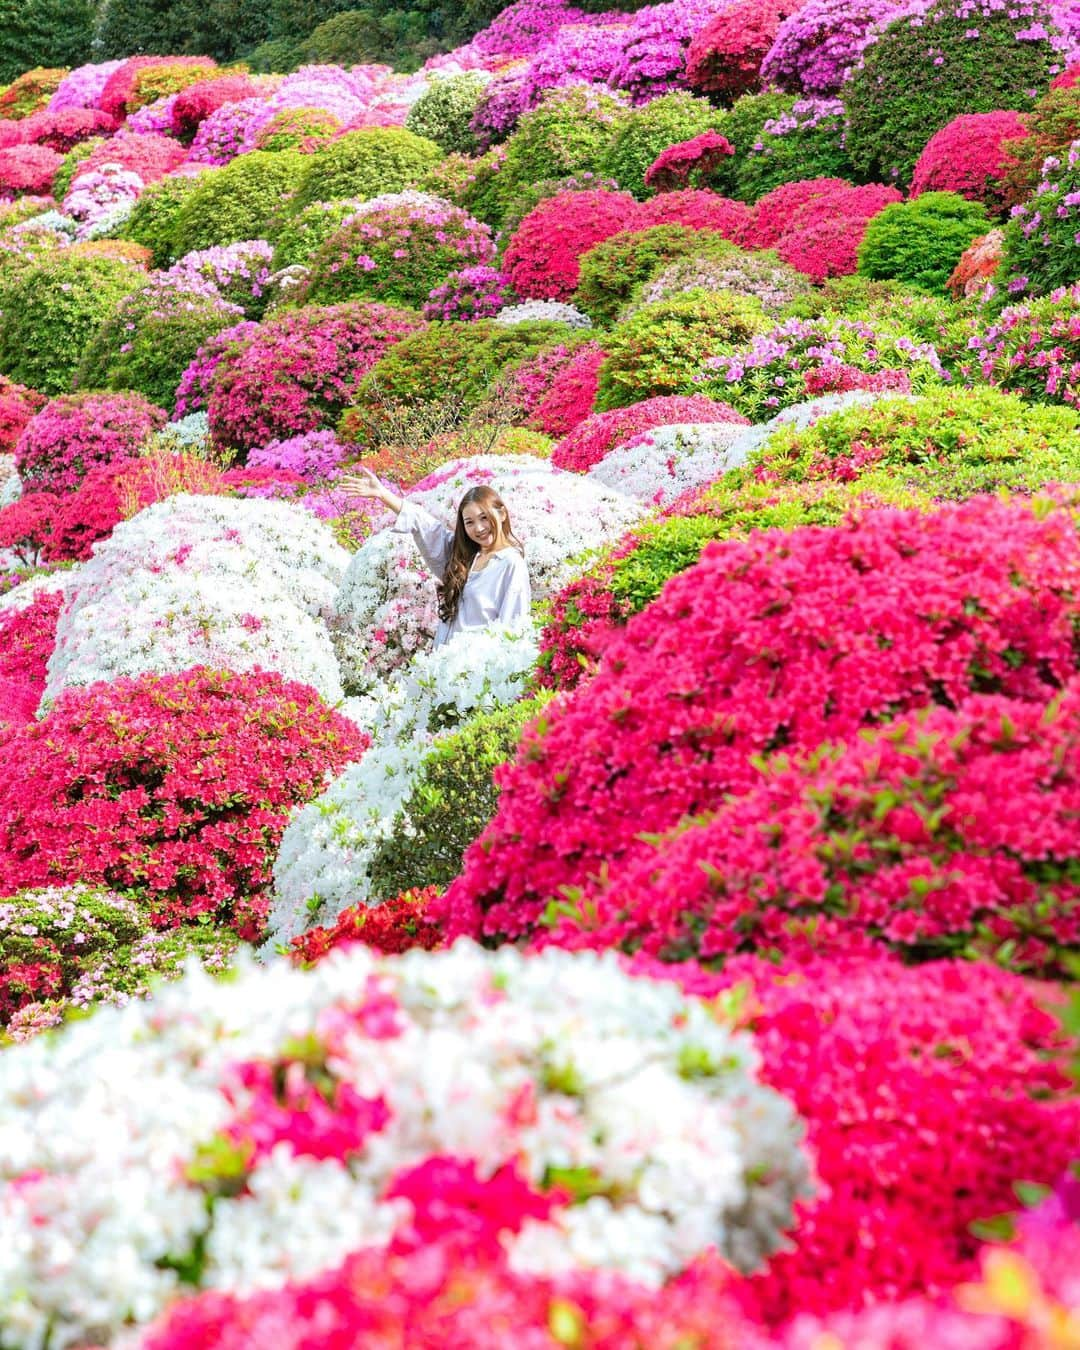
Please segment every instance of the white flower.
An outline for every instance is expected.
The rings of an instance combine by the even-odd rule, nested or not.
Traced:
[[[588,470],[588,477],[650,505],[663,507],[688,490],[714,481],[724,473],[743,464],[746,456],[735,447],[745,427],[732,423],[705,423],[701,424],[672,424],[644,432],[612,450]]]
[[[459,1156],[485,1177],[511,1162],[538,1188],[567,1175],[589,1176],[595,1195],[581,1205],[561,1206],[505,1241],[512,1263],[522,1270],[606,1269],[660,1284],[712,1245],[749,1268],[775,1247],[809,1176],[792,1104],[757,1081],[758,1057],[751,1039],[719,1022],[715,1009],[682,994],[676,984],[630,977],[612,954],[488,952],[461,942],[448,951],[380,959],[362,946],[335,953],[312,970],[242,964],[233,980],[218,984],[197,966],[146,1001],[98,1011],[87,1019],[3,1052],[0,1071],[0,1342],[11,1350],[107,1345],[153,1320],[182,1292],[172,1266],[187,1261],[198,1287],[242,1294],[337,1265],[349,1251],[386,1243],[409,1214],[409,1202],[381,1199],[395,1177],[434,1156]],[[295,1151],[287,1128],[251,1154],[243,1188],[217,1185],[211,1142],[244,1135],[248,1118],[273,1127],[237,1066],[262,1065],[293,1074],[315,1062],[330,1101],[344,1088],[386,1105],[387,1121],[353,1146],[327,1144],[317,1157]],[[274,1119],[289,1118],[280,1098]]]
[[[494,318],[495,323],[509,326],[528,321],[544,321],[561,323],[576,329],[587,329],[592,327],[592,321],[588,316],[572,305],[563,302],[539,300],[530,300],[501,310]]]

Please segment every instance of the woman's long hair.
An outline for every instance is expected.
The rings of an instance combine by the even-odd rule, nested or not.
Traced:
[[[479,551],[479,546],[468,536],[464,524],[463,515],[465,506],[477,505],[487,516],[498,540],[504,540],[523,552],[522,545],[513,533],[508,510],[498,493],[488,486],[477,486],[468,490],[459,504],[451,553],[442,584],[438,589],[438,613],[443,621],[452,622],[457,616],[463,590],[473,561]],[[495,508],[501,508],[501,515],[496,515]]]

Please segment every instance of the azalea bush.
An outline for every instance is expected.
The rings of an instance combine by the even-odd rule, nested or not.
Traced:
[[[43,394],[0,376],[0,454],[12,454],[24,428],[31,419],[44,405],[47,400]]]
[[[246,240],[266,237],[272,217],[281,209],[283,201],[292,199],[309,164],[316,158],[289,151],[274,153],[260,151],[242,156],[213,173],[199,178],[197,187],[185,197],[172,224],[170,242],[176,256]]]
[[[53,399],[35,414],[24,429],[15,448],[16,466],[28,489],[64,493],[76,489],[93,466],[136,456],[151,434],[165,424],[166,413],[137,394],[78,393]]]
[[[485,264],[478,264],[450,271],[443,281],[432,288],[424,303],[422,312],[425,318],[446,321],[491,318],[513,301],[514,297],[508,276],[498,268]]]
[[[878,22],[892,17],[897,7],[894,0],[805,0],[779,23],[772,45],[761,63],[761,77],[787,91],[817,97],[835,95],[840,91],[849,70],[856,62],[863,49],[874,38],[874,27]]]
[[[646,182],[646,174],[659,155],[670,146],[710,132],[719,132],[723,118],[707,99],[697,97],[684,90],[678,90],[652,99],[641,108],[633,110],[616,129],[600,161],[600,171],[613,177],[620,187],[640,198],[651,195],[652,190]]]
[[[598,413],[585,419],[556,445],[551,460],[556,467],[584,472],[602,460],[612,449],[644,432],[669,424],[720,422],[746,426],[746,420],[726,405],[701,396],[690,395],[647,398],[640,402]]]
[[[692,290],[727,291],[750,297],[758,302],[766,314],[775,317],[811,290],[808,277],[781,261],[776,253],[770,250],[747,251],[743,249],[719,250],[710,243],[707,248],[697,250],[658,269],[635,289],[627,311],[627,317],[639,307]]]
[[[1080,195],[1080,143],[1078,139],[1061,158],[1049,157],[1044,163],[1042,180],[1028,200],[1014,207],[1004,227],[1002,265],[996,282],[1004,297],[1045,294],[1059,287],[1069,286],[1075,281],[1080,250],[1076,238],[1080,225]]]
[[[147,186],[140,195],[130,214],[117,229],[123,237],[150,249],[155,267],[166,267],[181,255],[175,237],[177,223],[185,203],[201,186],[203,175],[196,173],[186,174],[173,174]]]
[[[721,237],[711,237],[694,228],[672,224],[624,230],[594,246],[580,259],[579,282],[574,295],[575,303],[597,323],[609,324],[617,318],[633,291],[666,264],[689,253],[699,256],[732,254],[736,250]]]
[[[443,155],[437,144],[404,129],[375,127],[349,131],[317,155],[308,157],[300,165],[303,171],[293,199],[293,209],[298,210],[317,202],[349,197],[369,198],[381,192],[399,192],[416,186],[421,178]]]
[[[543,742],[504,772],[499,808],[490,827],[466,856],[465,870],[446,895],[452,930],[515,938],[536,931],[551,897],[592,895],[600,872],[614,880],[622,867],[648,854],[645,836],[719,805],[727,792],[742,793],[757,780],[753,757],[783,747],[789,754],[855,735],[861,727],[934,702],[956,705],[973,692],[992,692],[1042,705],[1075,671],[1072,587],[1080,546],[1072,515],[1066,510],[982,498],[926,515],[918,511],[870,511],[840,528],[766,532],[712,546],[698,564],[669,581],[661,595],[628,625],[592,680],[550,714]],[[835,624],[822,618],[822,595],[848,618]],[[855,612],[874,614],[868,624],[851,621]]]
[[[540,183],[598,171],[609,150],[613,137],[629,116],[626,98],[592,85],[573,85],[548,91],[536,107],[524,113],[506,144],[497,175],[496,188],[504,209],[512,203],[518,193]],[[616,177],[610,171],[605,170],[606,177]]]
[[[726,138],[711,130],[682,141],[671,144],[660,153],[645,172],[645,187],[658,193],[690,187],[705,188],[711,175],[724,158],[733,154],[734,149]]]
[[[942,293],[963,252],[974,239],[985,232],[989,223],[981,203],[966,200],[955,192],[923,192],[911,201],[889,205],[868,223],[858,253],[858,266],[862,274],[877,279],[893,279],[930,292]]]
[[[949,294],[958,301],[988,294],[988,286],[993,286],[992,279],[999,271],[1004,255],[1004,233],[1002,229],[996,228],[976,238],[962,254],[946,284]]]
[[[0,614],[0,637],[3,643],[3,653],[0,657],[0,678],[17,684],[33,694],[33,712],[45,686],[47,662],[55,646],[56,629],[63,597],[63,584],[50,585],[47,581],[37,587],[30,583],[28,589],[30,593],[23,596],[21,587],[17,588],[18,600],[14,594]]]
[[[298,303],[333,303],[351,299],[371,298],[418,308],[436,284],[461,267],[491,264],[495,252],[489,228],[445,201],[415,192],[376,198],[359,206],[310,258],[310,272],[297,294]]]
[[[314,964],[339,947],[347,947],[359,942],[377,951],[390,955],[396,955],[415,948],[434,950],[444,945],[441,927],[430,918],[429,907],[438,894],[436,887],[411,887],[371,908],[362,903],[343,910],[331,926],[316,925],[292,940],[288,950],[289,959],[303,965]]]
[[[985,380],[1035,401],[1080,406],[1080,353],[1077,349],[1077,338],[1080,333],[1080,284],[1052,291],[1049,295],[1007,306],[997,317],[975,331],[969,342]]]
[[[785,183],[819,177],[852,177],[852,165],[846,151],[846,113],[841,100],[816,98],[802,99],[791,97],[782,108],[764,121],[756,139],[730,167],[734,195],[748,202],[754,201]]]
[[[243,934],[257,929],[269,864],[290,806],[313,795],[326,772],[361,754],[365,741],[355,726],[328,709],[311,689],[266,672],[243,675],[197,668],[180,674],[117,681],[63,694],[43,720],[15,731],[7,741],[2,772],[7,780],[0,822],[0,885],[8,888],[76,881],[138,891],[155,922],[168,926],[208,913],[232,922]],[[191,773],[198,775],[199,792],[191,795]]]
[[[796,6],[791,0],[737,0],[704,25],[695,35],[687,53],[686,78],[692,87],[714,95],[727,104],[760,87],[762,63],[775,41],[779,27]]]
[[[911,184],[912,196],[930,192],[952,192],[979,203],[995,214],[1002,214],[1008,203],[1007,175],[1016,162],[1010,151],[1012,143],[1026,134],[1024,121],[1017,112],[1000,111],[959,115],[934,134],[927,143],[914,167]]]
[[[703,362],[722,350],[733,351],[768,325],[762,310],[753,298],[728,293],[693,290],[640,307],[628,320],[616,326],[604,339],[605,361],[601,367],[596,405],[601,411],[624,406],[659,395],[691,393]]]
[[[524,298],[567,300],[571,298],[580,278],[580,259],[594,245],[635,223],[636,202],[628,193],[595,190],[560,193],[542,202],[525,217],[511,238],[504,254],[503,265],[516,292]]]
[[[597,342],[585,341],[583,345],[568,352],[565,360],[560,359],[550,381],[529,412],[530,425],[553,436],[563,436],[591,414],[598,389],[599,371],[606,355]],[[528,363],[523,361],[514,374],[524,380]]]
[[[471,127],[471,120],[489,79],[483,71],[466,71],[456,75],[448,75],[435,79],[410,109],[405,125],[406,129],[437,144],[445,152],[475,153],[477,146],[476,136]]]
[[[25,194],[34,195],[48,195],[55,175],[62,162],[62,156],[45,145],[19,145],[5,149],[0,149],[0,197],[7,199]]]
[[[855,186],[843,178],[828,177],[798,180],[779,186],[763,196],[756,204],[747,238],[758,248],[774,248],[787,234],[836,221],[868,220],[892,203],[902,202],[902,196],[895,188],[877,184]]]

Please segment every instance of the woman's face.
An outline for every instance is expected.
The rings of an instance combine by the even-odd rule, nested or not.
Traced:
[[[502,531],[501,508],[495,505],[487,508],[471,502],[462,509],[462,521],[466,534],[480,549],[489,549],[495,546]]]

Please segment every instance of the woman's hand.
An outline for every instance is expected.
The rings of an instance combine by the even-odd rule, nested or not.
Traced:
[[[401,510],[403,500],[383,485],[372,471],[361,465],[356,465],[354,474],[345,476],[338,480],[336,486],[351,496],[379,501],[386,505],[395,514]]]

